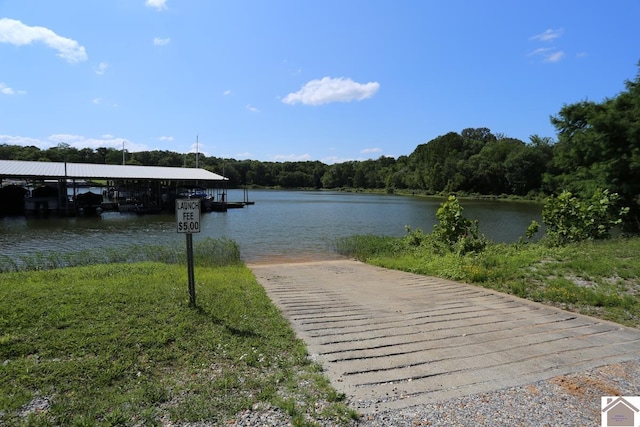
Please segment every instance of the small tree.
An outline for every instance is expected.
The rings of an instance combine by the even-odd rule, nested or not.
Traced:
[[[463,255],[469,252],[481,252],[485,248],[487,243],[484,235],[480,234],[477,220],[473,221],[466,218],[462,215],[463,209],[455,196],[451,195],[446,202],[443,203],[437,211],[436,215],[439,221],[434,227],[433,233],[436,238],[447,246],[451,250]]]
[[[618,203],[620,199],[618,193],[611,193],[607,190],[597,189],[590,199],[579,199],[570,192],[566,190],[556,197],[549,197],[546,201],[542,213],[543,221],[546,226],[546,232],[553,244],[560,245],[590,239],[601,239],[608,238],[611,228],[621,223],[623,218],[629,211],[628,207],[619,208]]]

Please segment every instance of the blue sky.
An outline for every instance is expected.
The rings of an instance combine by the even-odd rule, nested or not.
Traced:
[[[548,119],[565,105],[584,100],[601,101],[624,90],[624,81],[636,78],[640,56],[640,1],[630,0],[501,1],[419,0],[224,0],[0,0],[0,144],[33,145],[45,149],[63,142],[78,148],[110,147],[135,151],[160,149],[184,153],[197,149],[210,156],[267,161],[319,160],[328,163],[410,154],[417,146],[445,133],[471,127],[488,127],[494,132],[528,141],[530,135],[557,137]]]

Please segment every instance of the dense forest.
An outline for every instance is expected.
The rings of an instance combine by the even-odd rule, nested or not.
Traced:
[[[586,196],[599,188],[618,193],[623,203],[632,209],[630,219],[638,223],[638,197],[640,193],[640,73],[635,80],[625,82],[626,89],[614,97],[600,102],[584,101],[564,106],[551,120],[557,131],[557,142],[549,137],[531,136],[527,142],[500,134],[493,133],[488,128],[470,128],[445,134],[418,146],[412,153],[398,158],[382,157],[374,160],[354,161],[328,165],[318,161],[294,162],[267,162],[221,158],[198,155],[198,166],[229,177],[231,187],[250,186],[327,189],[352,188],[420,191],[429,194],[461,193],[491,195],[514,195],[534,197],[567,191]],[[0,148],[0,160],[58,161],[121,164],[124,152],[111,148],[79,149],[63,144],[44,150],[31,146],[27,147],[3,144]],[[145,165],[194,167],[197,155],[157,150],[124,154],[128,165]]]
[[[534,136],[529,143],[491,133],[488,128],[464,129],[461,133],[451,132],[418,146],[412,154],[395,159],[391,157],[381,157],[376,160],[352,161],[330,165],[318,161],[292,162],[264,162],[252,160],[239,160],[198,155],[198,166],[230,178],[230,187],[247,186],[326,189],[343,188],[383,189],[411,189],[433,194],[444,192],[459,192],[489,194],[506,194],[525,195],[542,191],[543,174],[548,168],[553,155],[553,145],[550,139]],[[78,150],[66,144],[42,150],[32,146],[0,145],[0,160],[60,161],[90,163],[122,164],[123,152],[112,148],[86,149]],[[183,154],[170,151],[160,151],[124,152],[126,165],[170,166],[175,167],[195,167],[196,153]]]

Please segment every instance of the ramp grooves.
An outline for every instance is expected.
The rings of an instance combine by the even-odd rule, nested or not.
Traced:
[[[257,278],[306,344],[309,351],[325,369],[335,388],[349,396],[353,405],[363,412],[399,408],[513,386],[526,384],[557,375],[582,371],[606,364],[640,358],[640,331],[530,302],[518,298],[469,285],[370,266],[353,261],[341,260],[327,262],[251,266]]]

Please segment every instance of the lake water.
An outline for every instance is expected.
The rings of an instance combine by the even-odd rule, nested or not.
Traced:
[[[332,248],[337,238],[358,234],[402,236],[406,234],[405,225],[431,232],[436,221],[436,210],[444,200],[428,198],[394,195],[315,191],[251,190],[248,198],[256,203],[240,209],[231,209],[225,213],[214,212],[201,214],[201,232],[194,235],[194,241],[208,237],[227,237],[239,243],[243,260],[247,262],[267,262],[281,260],[321,260],[337,258]],[[56,218],[45,219],[17,217],[0,219],[0,252],[7,256],[47,251],[69,252],[100,247],[119,247],[134,244],[174,244],[185,245],[185,235],[176,233],[175,215],[138,215],[107,212],[98,217]],[[461,200],[465,217],[479,220],[480,230],[491,240],[505,242],[517,241],[525,232],[532,219],[541,222],[541,204],[483,200]],[[243,201],[243,191],[230,190],[228,201]]]

